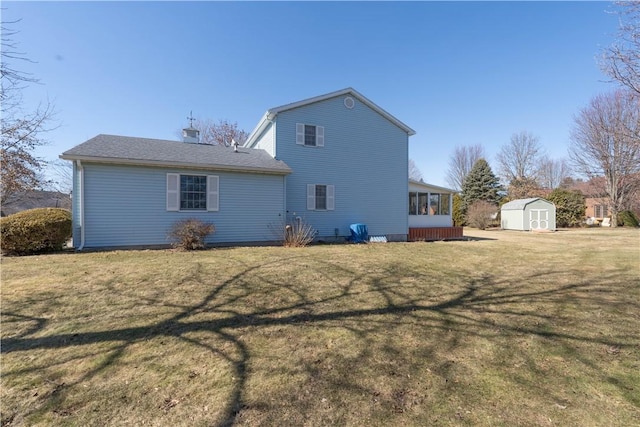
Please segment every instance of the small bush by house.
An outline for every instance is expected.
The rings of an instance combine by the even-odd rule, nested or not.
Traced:
[[[304,247],[313,242],[313,241],[317,235],[317,231],[301,217],[296,217],[294,213],[290,221],[270,225],[271,231],[276,239],[282,242],[285,247]]]
[[[496,213],[497,209],[495,204],[483,200],[479,200],[474,202],[468,207],[466,219],[467,225],[483,230],[490,226]]]
[[[71,214],[68,210],[56,208],[40,208],[23,211],[0,219],[1,250],[3,254],[12,255],[25,255],[58,251],[63,249],[65,244],[71,236],[72,228],[72,221]]]
[[[212,223],[207,223],[195,218],[191,218],[178,221],[173,225],[169,233],[169,238],[175,248],[188,251],[193,250],[205,249],[205,241],[206,237],[215,232],[215,227]]]

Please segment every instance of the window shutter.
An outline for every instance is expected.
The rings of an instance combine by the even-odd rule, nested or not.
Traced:
[[[305,139],[305,134],[304,136],[305,128],[304,124],[300,123],[296,123],[296,144],[300,145],[304,145]]]
[[[329,210],[335,210],[335,189],[334,185],[327,185],[326,188],[326,209]]]
[[[315,204],[315,185],[313,184],[307,184],[307,210],[315,210],[316,205]]]
[[[180,197],[179,186],[180,178],[179,174],[171,173],[167,173],[166,180],[166,211],[179,211],[180,203]]]
[[[324,127],[320,126],[316,126],[316,146],[321,147],[325,146],[324,145]]]
[[[207,176],[207,211],[219,211],[219,176]]]

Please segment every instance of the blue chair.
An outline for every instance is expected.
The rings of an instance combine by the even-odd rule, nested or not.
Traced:
[[[364,243],[368,242],[369,238],[368,232],[368,228],[366,224],[357,223],[350,225],[351,238],[349,240],[354,243]]]

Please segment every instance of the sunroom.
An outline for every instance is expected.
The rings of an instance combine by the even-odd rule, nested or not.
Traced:
[[[454,227],[452,218],[453,196],[457,192],[454,190],[437,186],[418,181],[409,180],[408,215],[409,234],[408,241],[425,240],[438,240],[462,238],[462,227]]]

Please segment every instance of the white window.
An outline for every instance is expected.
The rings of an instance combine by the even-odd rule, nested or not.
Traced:
[[[166,184],[166,207],[167,211],[219,211],[219,177],[210,175],[196,175],[168,173]]]
[[[595,205],[594,208],[595,212],[595,217],[598,218],[603,218],[607,216],[608,214],[608,205],[604,205],[600,204],[602,205]]]
[[[312,147],[324,147],[324,127],[299,123],[296,123],[296,144],[301,145]]]
[[[450,215],[450,194],[428,193],[413,192],[409,194],[409,215]]]
[[[335,210],[335,189],[334,185],[314,184],[307,184],[307,210],[317,210],[321,211],[328,210]]]

